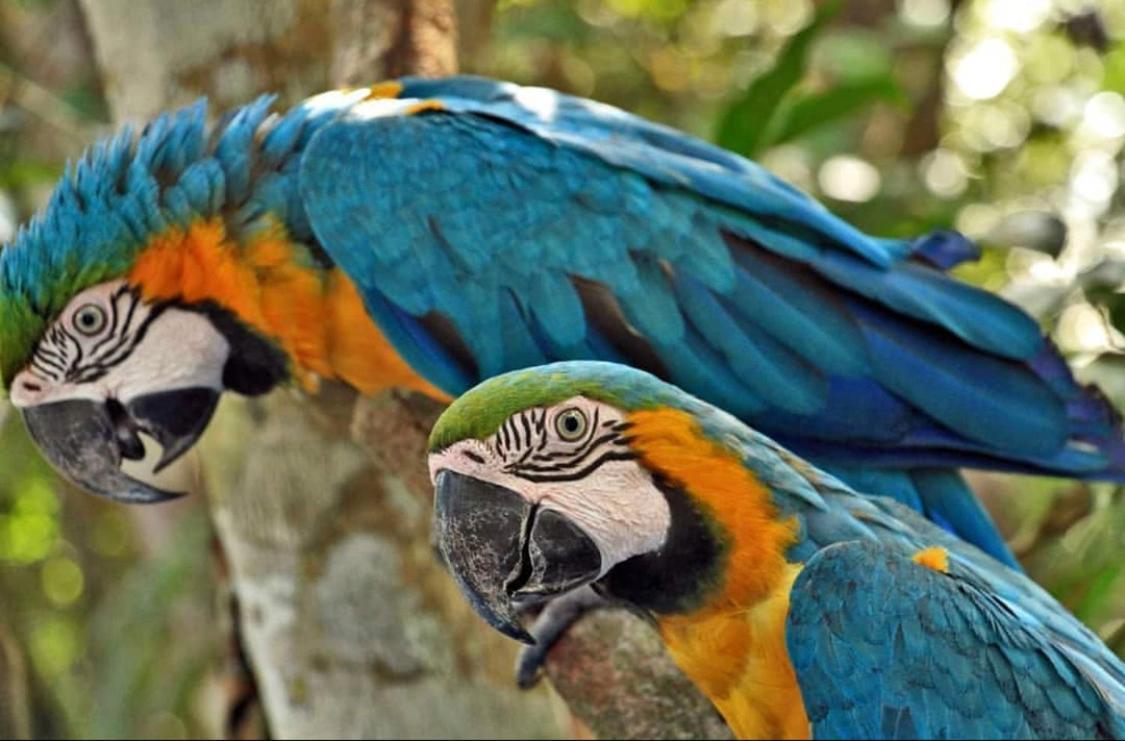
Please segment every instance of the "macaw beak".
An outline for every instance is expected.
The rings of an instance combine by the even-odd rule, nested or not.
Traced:
[[[595,543],[580,529],[561,514],[532,504],[515,492],[503,487],[452,471],[441,470],[435,478],[435,525],[439,547],[461,590],[478,614],[500,632],[529,644],[534,643],[532,636],[519,625],[517,605],[573,590],[596,579],[601,573],[601,554]]]
[[[162,446],[162,457],[153,469],[158,472],[178,458],[196,442],[211,419],[219,398],[219,391],[207,388],[187,388],[138,397],[124,405],[114,401],[69,400],[47,403],[22,409],[23,418],[31,436],[48,462],[69,481],[94,494],[125,502],[150,503],[165,501],[183,495],[157,488],[135,479],[119,470],[123,459],[139,460],[146,454],[138,433],[146,433]]]

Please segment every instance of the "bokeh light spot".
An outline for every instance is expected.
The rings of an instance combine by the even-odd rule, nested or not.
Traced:
[[[1087,102],[1083,110],[1083,118],[1081,126],[1082,132],[1099,139],[1112,139],[1125,136],[1125,101],[1120,94],[1113,92],[1101,92],[1091,97]]]
[[[0,190],[0,243],[8,242],[15,236],[17,228],[18,220],[15,205],[9,196]]]
[[[712,11],[710,22],[712,32],[717,35],[734,37],[751,35],[757,30],[760,23],[759,4],[747,0],[721,0]]]
[[[30,653],[39,671],[49,679],[59,676],[71,666],[78,658],[81,646],[77,629],[74,623],[62,617],[53,616],[40,619],[32,628],[30,634]]]
[[[950,5],[948,0],[900,0],[899,9],[899,15],[905,23],[914,26],[928,28],[940,26],[946,22],[950,14]]]
[[[987,0],[983,5],[983,11],[985,19],[989,25],[1013,31],[1019,33],[1027,33],[1033,31],[1047,20],[1051,11],[1051,0]]]
[[[1110,347],[1110,338],[1104,315],[1096,308],[1088,303],[1082,302],[1067,307],[1059,317],[1055,337],[1064,348],[1073,352],[1089,352],[1104,351]]]
[[[968,175],[963,161],[960,156],[949,150],[939,148],[926,157],[921,164],[924,181],[928,189],[936,195],[945,198],[954,198],[964,192],[968,183]]]
[[[986,100],[994,97],[1003,91],[1019,69],[1019,62],[1011,46],[1004,40],[997,38],[988,38],[980,42],[954,60],[950,67],[950,74],[955,84],[967,97],[977,100]]]
[[[837,155],[823,162],[818,174],[818,181],[824,193],[838,200],[854,202],[866,202],[875,196],[881,186],[881,177],[877,169],[869,163],[857,157],[845,155]]]
[[[1117,187],[1118,181],[1117,167],[1113,157],[1104,151],[1088,150],[1080,153],[1075,159],[1071,172],[1070,185],[1072,194],[1078,199],[1097,210],[1104,210]]]
[[[77,601],[84,591],[84,577],[81,569],[76,562],[69,558],[62,557],[48,559],[43,565],[40,572],[41,585],[45,596],[53,603],[61,607],[66,607]]]

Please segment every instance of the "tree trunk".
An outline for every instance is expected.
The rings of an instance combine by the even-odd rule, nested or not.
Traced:
[[[24,658],[21,649],[11,631],[4,623],[0,622],[0,738],[15,739],[31,739],[31,725],[28,680]]]
[[[425,437],[439,407],[421,397],[394,392],[359,400],[351,390],[328,383],[315,398],[286,388],[259,400],[226,397],[199,450],[168,474],[199,487],[199,469],[240,606],[240,631],[272,732],[276,737],[466,737],[555,737],[578,732],[561,700],[545,686],[526,693],[514,688],[515,644],[488,628],[469,608],[435,558],[430,541],[431,491],[424,464]],[[438,74],[456,71],[456,18],[488,19],[478,0],[447,0],[334,0],[329,10],[313,0],[83,0],[115,120],[141,120],[203,94],[212,99],[213,113],[273,90],[289,103],[334,84],[361,84],[409,72]],[[649,627],[622,612],[585,621],[553,651],[550,671],[574,711],[602,736],[687,738],[728,734],[712,708],[672,665]],[[150,510],[160,522],[167,522],[166,507]]]

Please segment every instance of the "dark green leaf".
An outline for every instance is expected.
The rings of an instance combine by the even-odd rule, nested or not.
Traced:
[[[777,144],[792,140],[817,128],[834,123],[859,112],[879,100],[905,106],[908,101],[893,79],[888,76],[845,83],[822,92],[806,94],[797,98],[779,113],[777,125],[773,129],[768,144]]]
[[[1108,293],[1098,296],[1088,296],[1093,302],[1103,310],[1110,324],[1119,331],[1125,332],[1125,293]]]
[[[743,96],[730,105],[720,117],[715,140],[722,146],[750,157],[765,146],[770,128],[781,108],[783,99],[798,84],[805,74],[809,47],[827,22],[838,11],[838,0],[820,6],[812,22],[804,29],[792,37],[780,54],[774,66],[750,85]]]

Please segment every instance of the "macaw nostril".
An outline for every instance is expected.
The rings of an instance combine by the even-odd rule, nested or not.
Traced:
[[[146,454],[143,442],[139,436],[139,428],[129,415],[124,406],[114,399],[107,399],[106,407],[114,428],[116,438],[122,457],[129,460],[142,460]]]

